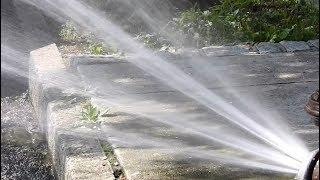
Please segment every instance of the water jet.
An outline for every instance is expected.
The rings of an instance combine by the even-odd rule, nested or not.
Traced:
[[[303,164],[298,173],[296,177],[297,180],[318,180],[319,178],[319,150],[314,150],[310,155],[307,161],[303,163]]]

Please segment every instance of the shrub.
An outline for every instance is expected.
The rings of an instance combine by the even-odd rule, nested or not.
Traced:
[[[221,4],[213,7],[206,11],[202,11],[196,7],[181,13],[179,17],[174,20],[178,28],[183,30],[189,40],[191,39],[200,46],[234,41],[244,41],[259,42],[263,41],[278,42],[284,40],[307,40],[318,37],[319,33],[319,10],[313,5],[307,2],[302,3],[294,0],[274,0],[270,1],[266,0],[224,0]]]
[[[194,7],[186,11],[182,12],[178,18],[174,18],[173,20],[175,23],[178,30],[177,31],[178,33],[180,29],[185,35],[185,40],[184,44],[189,44],[194,45],[198,47],[212,45],[210,44],[223,43],[230,42],[234,40],[231,35],[230,29],[225,22],[213,15],[213,11],[211,10],[201,11],[196,5]]]
[[[81,40],[85,38],[84,37],[78,33],[78,32],[74,24],[69,21],[68,21],[64,24],[63,24],[59,33],[59,35],[61,39],[62,40],[68,42],[76,42]]]
[[[170,42],[163,38],[160,34],[156,34],[140,33],[136,38],[142,42],[148,47],[152,49],[160,49],[164,47],[169,47],[171,46]]]
[[[319,10],[313,5],[309,3],[300,3],[299,1],[291,0],[275,0],[271,1],[263,0],[225,0],[222,4],[216,7],[215,12],[225,21],[229,23],[231,27],[233,27],[239,36],[244,40],[248,40],[256,42],[265,41],[278,42],[282,40],[307,40],[318,36],[319,24]]]

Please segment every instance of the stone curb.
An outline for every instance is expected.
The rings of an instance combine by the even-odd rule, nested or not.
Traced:
[[[108,64],[112,63],[127,62],[122,60],[112,55],[72,55],[65,58],[69,59],[66,62],[66,64],[67,68],[73,71],[77,71],[76,69],[78,65],[82,65],[101,64]],[[106,60],[107,58],[107,62]]]
[[[32,104],[33,104],[36,116],[38,118],[40,129],[46,133],[49,149],[53,160],[53,164],[57,179],[92,179],[96,180],[103,179],[114,179],[113,173],[110,165],[106,162],[104,153],[98,140],[78,135],[71,135],[69,130],[80,123],[80,118],[78,115],[81,111],[81,107],[78,102],[68,106],[64,106],[69,102],[73,102],[75,98],[79,101],[84,99],[75,95],[67,95],[63,90],[56,88],[57,86],[56,82],[58,77],[63,77],[67,67],[63,63],[62,58],[55,44],[52,44],[30,52],[29,81],[30,94]]]
[[[292,53],[292,52],[311,51],[319,51],[319,39],[314,39],[316,40],[309,40],[308,42],[300,41],[282,41],[278,43],[265,42],[261,42],[256,44],[252,47],[248,45],[223,46],[213,46],[205,47],[201,49],[204,53],[205,56],[228,56],[246,54],[260,54],[279,53],[283,53],[287,52]]]
[[[305,51],[319,51],[319,39],[313,39],[315,40],[310,40],[306,42],[302,41],[282,41],[278,43],[264,42],[257,43],[253,46],[247,45],[245,44],[217,46],[212,46],[204,47],[200,49],[181,49],[174,53],[167,51],[160,51],[155,54],[167,58],[174,58],[178,56],[181,57],[195,56],[216,57],[226,56],[245,55],[273,54],[274,53],[291,53]]]
[[[69,103],[61,100],[72,97],[55,88],[41,79],[47,80],[54,77],[55,73],[63,73],[68,69],[76,69],[77,65],[81,65],[117,63],[122,62],[117,57],[110,55],[104,56],[86,55],[69,57],[70,63],[63,66],[63,61],[56,46],[53,44],[31,52],[31,58],[30,71],[34,75],[30,80],[30,88],[31,98],[40,123],[43,124],[43,129],[47,131],[47,135],[49,148],[52,153],[55,168],[59,179],[87,179],[104,179],[113,178],[111,165],[103,160],[104,156],[99,143],[95,138],[86,138],[69,133],[68,129],[79,125],[79,119],[75,112],[80,112],[78,103],[65,107],[60,105]],[[178,53],[165,52],[161,52],[157,55],[170,57],[182,56],[183,52],[188,52],[192,55],[203,56],[230,56],[246,54],[261,54],[304,51],[311,51],[315,49],[318,41],[314,41],[302,42],[298,43],[301,47],[294,49],[295,43],[290,42],[272,43],[259,43],[253,48],[246,45],[224,46],[207,47],[197,50],[182,50]],[[115,155],[120,156],[115,148]],[[270,45],[276,47],[265,47]]]
[[[309,51],[319,51],[319,39],[313,39],[315,40],[310,40],[306,42],[302,41],[282,41],[278,43],[267,42],[263,42],[257,43],[252,46],[244,44],[232,45],[216,46],[212,46],[204,47],[200,49],[194,49],[190,48],[180,49],[176,52],[170,52],[165,50],[163,51],[157,51],[155,54],[161,57],[170,59],[174,59],[178,57],[188,57],[192,56],[213,57],[232,56],[239,55],[253,55],[266,54],[285,53],[289,53]],[[111,55],[74,55],[69,57],[71,64],[70,63],[71,69],[78,64],[99,63],[99,58],[103,59],[104,58],[111,59],[107,61],[110,62],[116,60],[118,63],[120,59],[115,56]],[[86,60],[87,62],[76,60],[77,58],[82,59],[87,58],[91,60]],[[106,61],[101,60],[100,64],[101,63],[106,63]],[[94,62],[91,61],[94,59]]]

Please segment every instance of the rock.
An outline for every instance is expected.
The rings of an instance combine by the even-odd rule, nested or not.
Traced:
[[[161,58],[170,59],[175,59],[176,57],[176,55],[168,51],[164,50],[165,51],[159,51],[154,54],[161,57]]]
[[[303,41],[281,41],[280,44],[284,47],[287,52],[291,52],[302,51],[310,50],[311,49],[309,45],[305,42]]]
[[[307,43],[310,45],[308,46],[315,47],[317,49],[319,49],[319,39],[314,39],[316,40],[309,40]]]
[[[179,49],[177,52],[177,55],[178,53],[180,57],[188,57],[197,56],[201,56],[205,55],[203,51],[198,49],[188,48],[182,48],[183,49]]]
[[[279,53],[284,51],[284,47],[283,47],[278,43],[264,42],[260,42],[262,43],[258,43],[255,47],[260,54],[273,53]]]
[[[250,47],[246,45],[237,45],[235,46],[211,46],[202,48],[203,52],[204,50],[205,55],[210,56],[224,56],[237,55],[247,53],[249,53]]]

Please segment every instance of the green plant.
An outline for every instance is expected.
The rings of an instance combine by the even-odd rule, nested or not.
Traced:
[[[117,49],[110,45],[108,46],[98,40],[94,35],[94,34],[82,31],[79,31],[72,22],[68,21],[64,24],[63,24],[59,33],[60,39],[61,37],[62,42],[72,43],[76,45],[79,45],[80,49],[80,51],[85,51],[95,55],[108,54],[115,54],[120,52]]]
[[[106,156],[108,157],[112,156],[113,152],[113,150],[112,146],[108,144],[102,143],[101,146]]]
[[[178,18],[174,19],[177,29],[181,30],[186,34],[187,40],[195,45],[200,46],[237,41],[259,42],[264,41],[278,42],[284,40],[307,40],[319,37],[319,9],[307,1],[308,2],[302,3],[300,1],[290,0],[225,0],[220,4],[215,6],[206,11],[202,11],[196,6],[188,10],[181,13]]]
[[[90,103],[88,103],[84,105],[81,113],[82,119],[82,120],[90,122],[97,122],[98,118],[100,114],[100,112],[97,107],[95,107]]]
[[[104,45],[102,43],[92,42],[94,43],[90,43],[89,46],[89,50],[91,54],[99,55],[104,54],[106,50],[105,49]]]
[[[78,33],[78,32],[74,24],[69,21],[68,21],[64,24],[63,24],[59,33],[60,38],[65,41],[69,42],[73,42],[78,41],[84,38]]]
[[[211,10],[202,11],[195,5],[194,7],[181,13],[178,18],[173,18],[173,24],[175,25],[176,31],[181,33],[180,30],[184,34],[185,42],[182,44],[189,44],[197,47],[208,46],[208,45],[226,43],[234,41],[231,30],[219,17],[212,16],[213,12],[211,8]]]
[[[95,55],[110,54],[115,54],[119,53],[118,49],[114,48],[116,47],[111,46],[107,46],[104,44],[100,42],[88,42],[88,48],[90,53]]]
[[[152,34],[144,33],[140,33],[136,38],[142,42],[148,47],[154,49],[160,49],[164,47],[170,47],[171,45],[168,41],[159,34]]]
[[[225,0],[221,5],[217,6],[214,10],[218,16],[231,26],[235,31],[237,36],[241,38],[241,40],[247,40],[255,42],[265,41],[278,42],[284,40],[306,40],[318,37],[319,23],[319,11],[315,6],[308,2],[302,3],[300,1],[292,0],[275,0],[271,1],[263,0]]]

